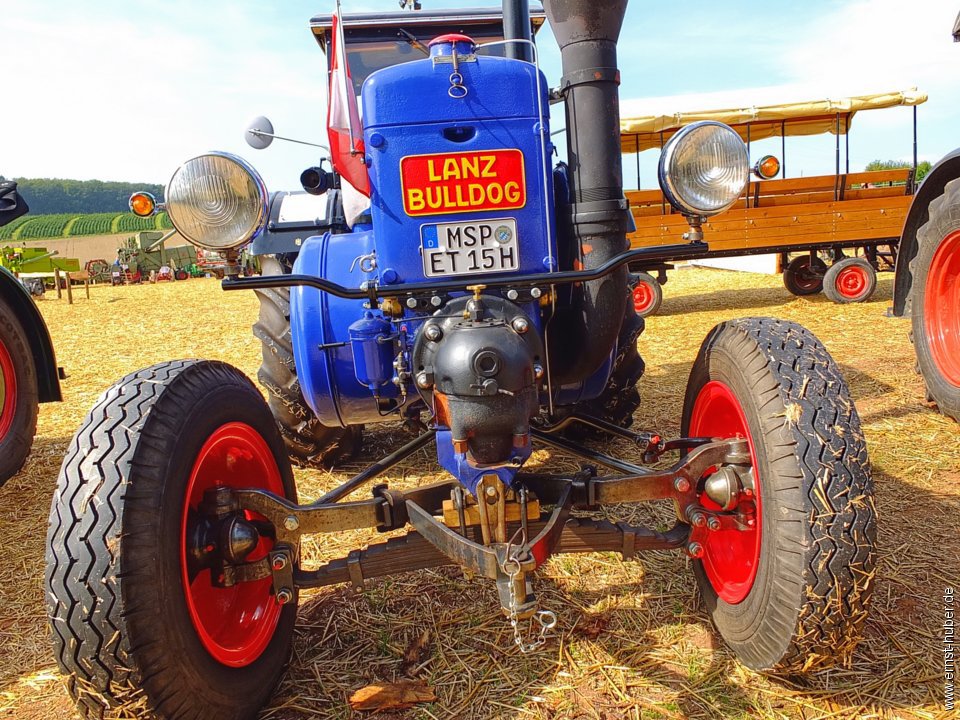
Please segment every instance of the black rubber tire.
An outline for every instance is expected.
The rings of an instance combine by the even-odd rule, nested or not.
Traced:
[[[875,292],[877,284],[877,274],[875,268],[864,258],[858,257],[842,258],[831,265],[823,277],[823,293],[831,301],[840,304],[844,304],[866,302]],[[858,268],[866,275],[866,283],[862,290],[855,295],[847,295],[842,292],[840,286],[840,274],[845,270],[852,267]]]
[[[181,269],[177,269],[174,274],[175,281],[181,281],[188,280],[190,276],[188,272]]]
[[[354,456],[361,444],[362,425],[345,428],[324,426],[306,403],[297,378],[291,336],[289,288],[276,288],[256,291],[260,301],[259,319],[253,327],[253,333],[262,342],[262,363],[258,373],[259,382],[267,390],[269,406],[279,427],[291,461],[302,467],[331,467],[339,461]],[[264,257],[261,262],[263,276],[283,274],[283,266],[273,257]]]
[[[197,454],[210,434],[226,422],[244,422],[262,435],[276,460],[287,496],[296,501],[292,472],[271,415],[258,390],[239,370],[220,362],[185,360],[159,364],[126,376],[100,397],[69,445],[52,503],[46,550],[46,595],[56,658],[81,715],[85,717],[121,716],[222,720],[255,717],[272,692],[288,661],[296,615],[296,601],[284,607],[270,643],[258,658],[243,668],[228,667],[215,660],[203,646],[189,617],[181,575],[180,534],[185,489]]]
[[[823,288],[823,278],[827,270],[826,264],[820,259],[816,257],[812,265],[809,256],[805,254],[792,259],[783,271],[783,279],[784,285],[789,292],[796,296],[805,296],[819,294]]]
[[[685,397],[681,435],[689,433],[693,405],[702,386],[715,379],[728,385],[743,409],[757,460],[761,505],[761,543],[757,574],[745,599],[732,605],[718,597],[699,560],[693,561],[696,578],[712,622],[739,659],[751,669],[784,674],[804,673],[848,658],[860,640],[876,567],[875,541],[877,532],[872,480],[860,421],[846,384],[835,362],[814,335],[795,323],[766,318],[749,318],[725,322],[715,327],[706,338],[693,365]]]
[[[647,273],[639,272],[641,273],[633,273],[631,279],[631,300],[634,304],[634,309],[637,315],[644,318],[657,313],[663,301],[663,292],[662,287],[656,278]],[[652,297],[650,304],[643,310],[636,307],[636,303],[633,297],[633,290],[640,282],[648,287]]]
[[[947,183],[943,194],[932,200],[929,206],[929,219],[917,232],[918,251],[910,265],[913,280],[910,295],[911,318],[912,326],[911,337],[917,357],[917,368],[924,380],[928,400],[936,404],[942,414],[960,422],[960,387],[949,381],[933,357],[927,330],[925,312],[928,276],[931,264],[937,251],[948,236],[960,230],[960,178]],[[960,314],[960,306],[954,309]]]
[[[607,421],[628,429],[633,424],[633,417],[640,404],[640,396],[637,385],[645,370],[645,364],[638,351],[638,340],[645,327],[645,320],[636,313],[633,307],[631,291],[631,298],[626,307],[625,314],[618,339],[618,347],[610,377],[601,395],[595,399],[581,403],[577,408],[587,414]],[[564,433],[573,440],[594,435],[581,424],[574,424]]]
[[[17,389],[16,398],[9,421],[9,428],[0,439],[0,486],[21,470],[30,452],[36,431],[38,414],[38,378],[30,345],[23,328],[10,306],[0,297],[0,342],[10,358]],[[6,424],[5,418],[0,418],[0,426]],[[0,405],[0,414],[4,409]]]

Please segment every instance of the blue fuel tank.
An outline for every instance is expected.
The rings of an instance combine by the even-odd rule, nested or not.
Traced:
[[[362,88],[365,145],[372,187],[372,212],[378,267],[396,272],[398,283],[413,282],[432,277],[539,272],[557,268],[552,183],[549,161],[553,148],[549,141],[548,105],[546,80],[531,63],[485,55],[464,35],[447,35],[432,41],[429,58],[380,70],[369,76]]]

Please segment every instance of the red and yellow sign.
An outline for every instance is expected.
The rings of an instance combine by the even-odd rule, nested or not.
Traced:
[[[492,150],[407,156],[401,159],[400,168],[404,210],[408,216],[419,216],[522,208],[526,203],[526,194],[523,153],[517,149]]]

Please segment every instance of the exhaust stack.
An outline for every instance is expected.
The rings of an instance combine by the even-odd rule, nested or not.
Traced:
[[[620,153],[619,76],[616,47],[628,0],[545,0],[544,9],[561,50],[563,75],[561,85],[565,101],[572,204],[561,221],[579,244],[578,260],[583,269],[593,269],[627,249],[626,233],[628,204],[624,197]],[[599,368],[615,344],[627,306],[628,291],[627,270],[625,266],[613,274],[575,289],[571,305],[558,313],[553,325],[563,331],[549,334],[552,379],[562,384],[583,380]]]

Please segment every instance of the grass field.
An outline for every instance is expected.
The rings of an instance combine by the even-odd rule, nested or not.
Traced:
[[[548,562],[536,583],[543,607],[559,613],[557,634],[532,656],[518,655],[489,582],[463,579],[456,570],[426,571],[372,583],[362,595],[341,587],[303,593],[292,667],[262,717],[275,719],[371,717],[348,709],[346,698],[362,685],[398,676],[406,646],[426,628],[432,632],[421,677],[433,687],[439,700],[390,718],[593,718],[943,718],[942,594],[945,586],[960,584],[960,427],[927,406],[907,335],[909,322],[885,317],[893,279],[884,275],[877,294],[867,305],[837,306],[820,297],[799,300],[787,294],[777,277],[692,268],[672,273],[660,315],[650,318],[639,347],[649,367],[640,385],[643,402],[635,426],[676,434],[687,372],[704,335],[716,322],[740,315],[774,315],[804,323],[818,335],[845,371],[863,421],[875,476],[880,520],[878,578],[865,637],[849,666],[789,680],[766,678],[739,666],[712,631],[697,596],[689,562],[678,553],[656,552],[629,563],[612,554],[558,557]],[[43,604],[43,553],[49,503],[66,443],[99,393],[120,376],[136,368],[171,358],[202,357],[229,360],[254,377],[259,361],[260,346],[249,331],[258,307],[253,293],[223,293],[212,279],[138,287],[98,287],[71,307],[49,296],[39,302],[68,375],[63,404],[43,406],[35,450],[24,471],[0,490],[3,561],[0,576],[0,718],[73,718],[72,705],[60,682],[49,646]],[[302,500],[317,497],[405,436],[393,425],[369,430],[361,459],[337,472],[297,471]],[[309,541],[304,554],[310,562],[332,558],[380,538],[375,532],[361,531]],[[389,482],[406,487],[435,480],[439,471],[425,450],[390,473]],[[640,523],[661,511],[640,508],[609,516]],[[533,459],[540,464],[571,461],[540,450]]]

